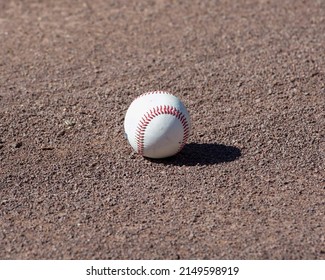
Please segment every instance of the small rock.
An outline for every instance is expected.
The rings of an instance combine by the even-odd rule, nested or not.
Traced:
[[[57,133],[57,137],[60,137],[64,135],[65,134],[65,130],[62,130]]]
[[[14,144],[14,148],[20,148],[22,146],[22,142],[18,141],[20,142],[17,142]]]
[[[68,120],[64,120],[65,125],[69,127],[75,126],[76,122],[74,120],[70,120],[66,119]]]

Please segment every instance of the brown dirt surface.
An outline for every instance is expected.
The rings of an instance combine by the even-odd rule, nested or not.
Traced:
[[[244,1],[178,1],[30,0],[0,1],[0,259],[325,259],[325,132],[325,1],[252,0]],[[193,123],[189,143],[176,157],[163,160],[149,160],[135,154],[124,138],[123,123],[125,113],[134,97],[151,90],[165,90],[177,95],[188,108]]]

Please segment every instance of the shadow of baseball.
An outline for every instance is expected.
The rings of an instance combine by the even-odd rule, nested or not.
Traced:
[[[185,166],[206,165],[214,165],[233,161],[237,159],[241,156],[241,152],[239,148],[233,146],[229,146],[221,144],[213,143],[190,143],[185,145],[181,152],[171,157],[163,159],[147,159],[153,162],[169,165]]]

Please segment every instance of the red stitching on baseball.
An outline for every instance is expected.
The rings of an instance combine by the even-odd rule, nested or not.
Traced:
[[[181,123],[183,128],[183,138],[177,153],[183,148],[187,141],[189,136],[189,132],[190,130],[189,125],[184,114],[176,108],[172,106],[166,105],[162,106],[162,105],[156,107],[152,109],[143,116],[138,125],[136,131],[136,136],[135,136],[137,143],[137,149],[139,154],[143,156],[144,144],[144,137],[145,131],[150,122],[153,118],[163,114],[167,114],[175,116]]]

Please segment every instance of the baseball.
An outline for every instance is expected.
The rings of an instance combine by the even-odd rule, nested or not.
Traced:
[[[172,156],[179,152],[184,146],[188,139],[190,131],[190,119],[189,114],[183,103],[175,96],[167,92],[157,91],[145,93],[136,98],[129,107],[125,115],[124,124],[125,135],[129,143],[136,152],[144,157],[153,158],[164,158]]]

